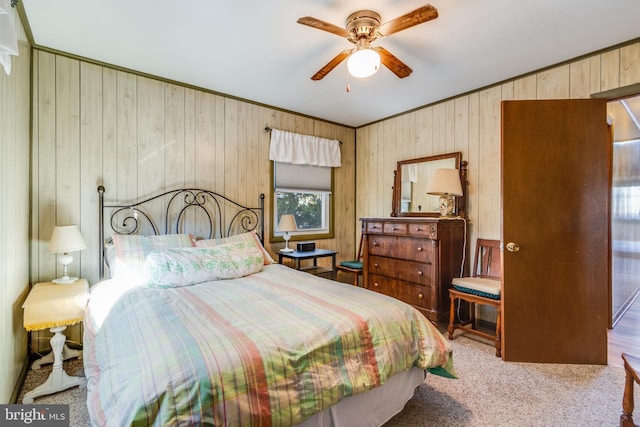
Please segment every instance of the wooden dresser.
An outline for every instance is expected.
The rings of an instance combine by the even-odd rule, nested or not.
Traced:
[[[465,231],[465,221],[460,219],[422,218],[395,218],[362,218],[363,240],[364,287],[396,298],[415,306],[433,323],[448,322],[448,317],[450,302],[448,294],[452,278],[460,275],[463,258]]]

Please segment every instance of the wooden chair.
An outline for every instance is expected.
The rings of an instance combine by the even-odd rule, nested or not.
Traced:
[[[635,357],[625,353],[622,353],[622,360],[623,358],[626,377],[622,404],[623,412],[620,418],[620,427],[637,427],[633,420],[634,400],[634,382],[640,384],[638,373],[640,366],[640,358]]]
[[[363,238],[361,234],[359,245],[359,247],[356,260],[348,261],[344,261],[339,264],[336,268],[338,272],[348,273],[353,275],[353,285],[358,287],[358,279],[363,273],[362,251],[363,245]]]
[[[501,357],[501,309],[500,305],[501,289],[501,263],[500,240],[477,239],[474,265],[471,277],[453,278],[452,283],[453,287],[449,291],[451,303],[450,308],[450,321],[448,327],[449,339],[453,339],[454,330],[458,329],[495,341],[496,356]],[[477,304],[493,306],[497,312],[495,335],[490,334],[477,330],[475,310]],[[469,320],[461,320],[456,324],[456,301],[467,301],[469,309]]]

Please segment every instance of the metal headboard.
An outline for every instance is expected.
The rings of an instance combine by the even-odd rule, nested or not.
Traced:
[[[144,222],[155,235],[182,232],[187,212],[195,210],[202,213],[205,219],[204,223],[209,225],[209,231],[208,235],[197,237],[210,238],[228,237],[233,231],[243,232],[256,231],[263,243],[264,241],[264,193],[259,194],[259,207],[250,207],[242,205],[216,192],[197,188],[184,188],[164,192],[134,203],[124,205],[118,204],[105,204],[104,200],[105,188],[102,184],[97,187],[99,198],[99,233],[100,251],[99,276],[102,281],[104,277],[105,255],[105,211],[111,209],[109,216],[109,228],[116,234],[138,234]],[[162,233],[158,226],[158,222],[148,208],[148,203],[161,198],[168,198],[160,222],[165,225]]]

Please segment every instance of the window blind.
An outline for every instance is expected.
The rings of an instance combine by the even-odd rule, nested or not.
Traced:
[[[319,166],[289,164],[291,163],[274,162],[274,178],[276,191],[297,192],[317,192],[331,193],[331,186],[332,168]]]

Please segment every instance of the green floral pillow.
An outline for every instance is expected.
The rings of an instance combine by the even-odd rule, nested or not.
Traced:
[[[264,247],[259,237],[255,231],[251,231],[222,238],[218,238],[202,240],[198,240],[195,242],[195,246],[200,247],[213,247],[221,244],[237,242],[239,241],[254,242],[259,248],[263,252],[265,265],[275,263],[275,261]]]
[[[165,288],[187,286],[207,281],[236,278],[246,276],[261,271],[264,264],[264,256],[261,250],[252,242],[232,242],[208,248],[178,248],[152,251],[146,258],[144,263],[145,279],[148,286]]]

